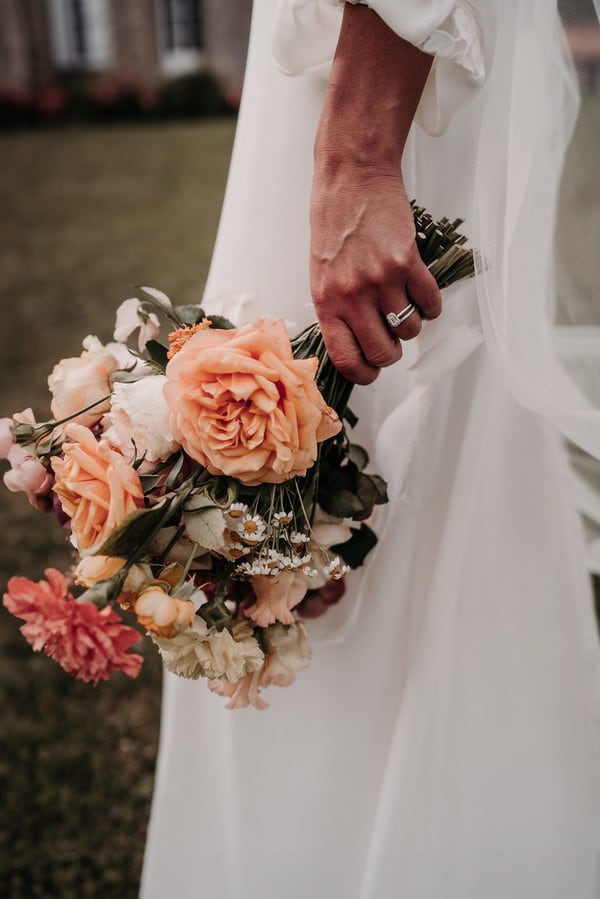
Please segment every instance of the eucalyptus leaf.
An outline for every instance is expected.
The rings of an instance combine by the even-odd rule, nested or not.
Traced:
[[[145,344],[145,348],[152,362],[164,369],[168,363],[167,348],[162,344],[154,340],[150,340]]]
[[[166,524],[176,507],[176,498],[161,501],[152,508],[136,510],[127,516],[95,553],[95,555],[118,556],[126,559],[147,542],[156,528],[160,526],[161,518]]]
[[[369,477],[375,486],[377,493],[377,497],[375,500],[375,504],[386,504],[389,500],[387,489],[387,482],[380,476],[372,473]]]
[[[219,315],[209,315],[208,318],[211,323],[211,325],[214,329],[225,330],[229,330],[237,328],[230,320],[223,316]]]
[[[143,286],[138,288],[139,291],[152,300],[154,304],[169,313],[173,314],[173,307],[170,298],[163,292],[155,288],[147,286]]]
[[[174,312],[183,324],[191,326],[200,322],[206,317],[203,309],[200,305],[194,304],[188,304],[186,305],[179,305],[174,307]]]
[[[326,512],[338,518],[354,518],[365,511],[364,505],[355,493],[346,488],[341,488],[332,493],[319,494],[319,503]]]
[[[363,471],[369,461],[369,457],[367,451],[362,446],[355,444],[349,444],[347,452],[349,460],[355,464],[359,471]]]
[[[199,497],[195,496],[192,511],[186,506],[183,513],[183,518],[187,535],[194,542],[207,551],[216,550],[223,547],[224,539],[225,522],[222,511],[213,504],[199,505]]]
[[[95,584],[82,593],[78,598],[78,601],[90,602],[102,606],[116,599],[122,591],[127,572],[123,569],[111,577]]]
[[[330,547],[330,552],[338,555],[353,569],[360,567],[364,562],[366,556],[373,549],[377,542],[377,537],[370,527],[362,522],[359,528],[351,528],[352,536],[345,542]]]

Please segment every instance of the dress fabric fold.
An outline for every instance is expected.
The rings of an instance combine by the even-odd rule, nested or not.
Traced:
[[[409,192],[435,216],[465,217],[463,229],[483,257],[477,278],[446,291],[444,314],[407,345],[402,362],[384,371],[372,387],[355,389],[351,406],[360,419],[356,435],[390,485],[391,501],[376,524],[381,540],[366,567],[350,576],[347,595],[326,616],[307,625],[314,649],[313,661],[289,689],[268,688],[269,710],[228,711],[204,684],[165,675],[160,753],[141,891],[141,899],[313,899],[595,899],[600,893],[600,835],[599,654],[581,523],[570,501],[571,476],[560,432],[600,453],[599,413],[559,363],[548,322],[552,291],[551,234],[561,162],[575,114],[576,92],[557,19],[547,1],[458,3],[475,18],[485,61],[485,80],[475,86],[468,72],[460,103],[434,86],[431,135],[418,125],[411,130],[402,167]],[[221,220],[204,301],[205,308],[217,312],[222,297],[255,289],[267,314],[307,324],[314,319],[308,280],[308,220],[313,138],[323,96],[326,55],[318,60],[287,32],[299,76],[282,74],[282,22],[334,21],[340,14],[334,3],[255,0],[244,93]],[[441,3],[432,34],[446,19],[454,4]],[[280,67],[272,63],[273,31]]]

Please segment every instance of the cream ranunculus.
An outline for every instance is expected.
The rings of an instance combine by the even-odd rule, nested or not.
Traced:
[[[171,638],[193,626],[195,615],[195,607],[193,602],[170,594],[158,584],[152,584],[142,591],[135,601],[134,608],[138,621],[147,631],[160,637]]]
[[[210,679],[223,678],[230,683],[235,683],[246,675],[261,670],[264,659],[264,655],[247,622],[239,621],[234,623],[232,635],[226,628],[219,632],[214,628],[209,629],[203,620],[197,615],[190,627],[170,639],[154,636],[153,638],[158,646],[166,668],[173,673],[184,678],[197,679],[202,676]]]
[[[163,396],[163,388],[167,378],[162,375],[152,375],[130,383],[118,382],[114,384],[110,413],[105,418],[104,437],[127,457],[133,457],[134,449],[138,457],[144,457],[149,462],[163,461],[180,449],[180,445],[170,431],[170,410]]]
[[[112,353],[95,337],[89,335],[83,342],[84,349],[80,356],[61,360],[54,368],[48,379],[48,385],[53,397],[51,409],[53,415],[58,421],[73,415],[73,421],[90,428],[109,410],[109,401],[97,402],[111,393],[109,379],[111,374],[119,368],[119,363]],[[99,403],[88,411],[78,415],[78,411],[94,403]]]

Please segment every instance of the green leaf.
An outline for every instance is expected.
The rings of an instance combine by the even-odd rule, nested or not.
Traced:
[[[199,305],[193,304],[175,306],[173,311],[183,324],[191,326],[200,322],[206,317],[203,308]]]
[[[152,305],[156,305],[168,313],[172,314],[173,310],[172,304],[170,298],[163,292],[155,288],[147,286],[138,287],[138,290],[152,301]]]
[[[225,330],[229,330],[237,328],[230,320],[223,316],[219,315],[208,315],[207,317],[211,323],[211,324],[214,329]]]
[[[188,500],[184,507],[183,516],[186,532],[189,538],[207,551],[216,550],[223,547],[224,540],[223,536],[225,527],[225,521],[221,509],[214,505],[208,497],[197,494]]]
[[[116,599],[122,591],[122,588],[126,578],[127,571],[123,568],[110,578],[99,582],[90,587],[77,597],[78,601],[91,602],[101,607]]]
[[[352,536],[345,542],[330,547],[330,553],[339,555],[351,568],[356,569],[362,565],[367,555],[374,547],[379,540],[370,527],[363,522],[359,528],[351,528]]]
[[[172,499],[163,500],[151,508],[137,510],[129,514],[94,554],[128,558],[146,543],[163,518],[165,525],[176,506],[177,497]]]
[[[369,461],[369,457],[367,451],[362,446],[355,444],[349,444],[347,451],[348,459],[355,464],[359,471],[363,471]]]
[[[164,369],[169,361],[167,355],[167,348],[162,344],[154,340],[150,340],[145,344],[145,348],[152,362]]]
[[[375,504],[384,504],[390,501],[387,490],[387,483],[381,476],[374,474],[369,475],[369,476],[375,487],[377,492],[377,497],[375,500]]]
[[[347,405],[345,409],[344,409],[342,417],[349,424],[350,428],[354,428],[358,423],[359,419]]]
[[[364,505],[356,494],[345,488],[341,488],[330,494],[327,493],[319,495],[319,503],[324,510],[328,513],[339,518],[355,518],[366,510]]]

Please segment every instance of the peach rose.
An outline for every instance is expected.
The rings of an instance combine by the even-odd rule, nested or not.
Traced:
[[[53,457],[52,464],[56,479],[54,489],[60,500],[63,510],[70,519],[73,538],[78,550],[98,548],[127,515],[144,505],[144,498],[138,474],[121,456],[102,441],[98,442],[91,431],[80,424],[70,423],[65,429],[65,434],[71,442],[65,442],[62,446],[64,457]]]
[[[275,577],[261,575],[251,578],[251,584],[257,599],[256,603],[244,611],[244,615],[251,618],[258,627],[267,627],[277,621],[290,625],[295,623],[295,619],[290,610],[296,606],[303,598],[307,591],[307,580],[306,575],[298,571],[285,570]]]
[[[172,412],[172,431],[187,453],[212,473],[234,477],[246,484],[281,483],[295,476],[304,475],[317,458],[317,443],[337,434],[342,427],[337,414],[327,406],[315,383],[318,359],[294,359],[284,322],[264,318],[255,324],[232,330],[209,329],[196,333],[171,360],[166,368],[167,382],[163,392]]]
[[[78,411],[100,400],[111,392],[109,380],[110,375],[119,368],[119,363],[112,353],[95,337],[89,336],[83,342],[84,350],[80,356],[61,360],[54,368],[48,379],[48,385],[53,397],[51,408],[53,416],[59,420],[72,416],[80,424],[90,427],[100,420],[110,407],[109,401],[99,404],[85,413],[76,415]]]

